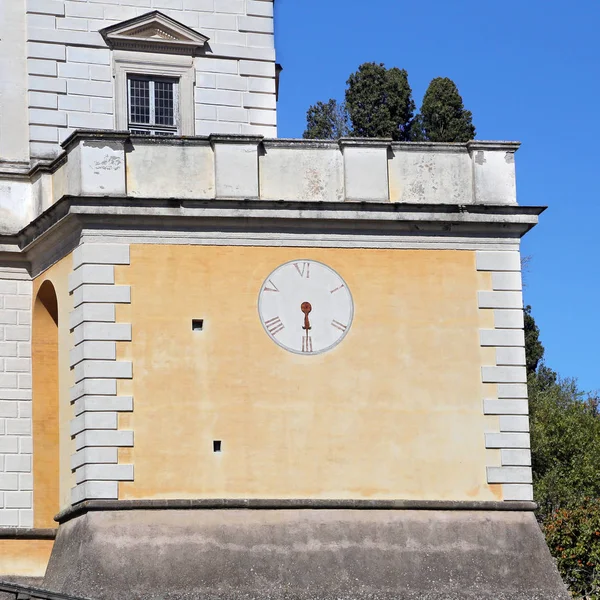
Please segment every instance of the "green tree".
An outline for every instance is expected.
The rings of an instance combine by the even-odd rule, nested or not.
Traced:
[[[537,371],[539,363],[543,358],[545,350],[539,338],[539,329],[534,319],[531,314],[531,306],[529,305],[524,308],[524,325],[525,339],[526,359],[527,375],[531,375]]]
[[[580,391],[575,381],[556,378],[556,374],[542,364],[539,373],[529,377],[529,392],[532,459],[535,498],[539,506],[538,516],[544,521],[556,511],[580,505],[586,497],[600,498],[600,422],[597,399]]]
[[[348,116],[344,102],[340,104],[334,99],[330,99],[327,103],[319,102],[308,109],[307,114],[307,127],[303,135],[304,139],[338,139],[349,134],[348,121]]]
[[[400,141],[464,142],[472,139],[475,135],[471,112],[464,109],[462,99],[454,82],[447,78],[437,78],[431,81],[424,98],[421,112],[414,116],[415,106],[406,70],[395,67],[387,69],[383,63],[368,62],[361,65],[348,79],[344,104],[331,100],[312,105],[307,112],[307,127],[303,137],[311,139],[336,139],[348,135],[356,137],[385,137]]]
[[[355,73],[351,74],[347,82],[346,99],[346,106],[352,126],[351,135],[358,137],[388,137],[394,140],[404,141],[410,139],[411,125],[415,108],[407,72],[395,67],[388,69],[381,63],[363,63]]]
[[[455,84],[451,79],[439,77],[431,81],[425,94],[420,113],[417,120],[418,126],[413,126],[412,139],[420,138],[432,142],[466,142],[474,138],[476,132],[472,122],[472,113],[464,108],[463,101]]]
[[[574,380],[562,379],[543,362],[544,348],[539,337],[539,330],[528,305],[525,310],[525,336],[529,402],[534,497],[538,505],[537,516],[549,547],[564,580],[575,597],[600,600],[600,423],[599,400],[596,396],[582,392]]]

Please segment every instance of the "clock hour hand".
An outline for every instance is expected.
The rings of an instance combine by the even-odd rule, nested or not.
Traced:
[[[311,328],[308,314],[312,311],[312,305],[308,302],[303,302],[301,305],[301,310],[304,314],[304,324],[303,329],[307,331],[307,336],[308,334],[308,330],[312,329]]]

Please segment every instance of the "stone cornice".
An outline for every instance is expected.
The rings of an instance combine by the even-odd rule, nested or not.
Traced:
[[[0,254],[0,261],[23,265],[31,262],[31,272],[34,276],[59,260],[79,244],[83,236],[101,237],[122,243],[173,243],[223,245],[365,247],[378,248],[423,247],[472,249],[491,244],[518,244],[520,237],[535,225],[544,207],[525,207],[502,205],[417,205],[363,202],[345,203],[199,200],[65,197],[42,214],[16,236],[10,237],[9,251]]]
[[[102,142],[111,141],[126,142],[130,136],[130,131],[106,130],[82,130],[78,129],[68,136],[61,145],[65,151],[69,151],[74,146],[75,146],[81,142],[90,141],[95,141]],[[59,161],[60,157],[58,157],[55,161]]]
[[[425,500],[349,500],[327,499],[217,499],[161,500],[97,500],[85,501],[64,510],[55,516],[55,521],[62,523],[91,511],[174,510],[352,510],[386,510],[391,511],[408,510],[455,511],[534,511],[537,507],[537,503],[525,501],[447,501]]]
[[[24,539],[47,540],[54,540],[56,537],[57,529],[49,528],[18,528],[0,528],[0,539]]]
[[[287,221],[294,229],[300,225],[307,230],[319,226],[332,231],[348,228],[358,234],[363,229],[372,231],[374,224],[379,230],[416,231],[440,230],[449,231],[453,228],[463,228],[490,232],[511,229],[517,235],[523,235],[536,224],[538,215],[544,211],[545,207],[502,205],[444,205],[358,202],[330,203],[326,202],[262,201],[251,200],[239,201],[164,199],[98,198],[88,197],[82,198],[64,197],[16,235],[20,249],[27,250],[64,219],[76,216],[81,223],[102,222],[105,226],[109,223],[116,227],[134,222],[144,227],[153,221],[160,221],[161,228],[167,229],[170,223],[195,221],[196,226],[211,221],[243,221],[242,228],[251,228],[253,220],[263,230],[269,221],[283,227]]]
[[[469,151],[483,150],[490,151],[490,150],[499,151],[516,152],[519,148],[521,144],[520,142],[512,141],[485,141],[473,140],[466,143],[466,146]]]

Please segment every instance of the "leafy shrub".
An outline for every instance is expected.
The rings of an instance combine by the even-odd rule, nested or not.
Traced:
[[[590,600],[600,600],[600,499],[585,498],[581,505],[571,508],[560,509],[554,512],[541,524],[551,552],[557,561],[557,565],[563,579],[575,597]]]

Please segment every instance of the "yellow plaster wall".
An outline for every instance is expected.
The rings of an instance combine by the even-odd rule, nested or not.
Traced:
[[[73,409],[70,402],[69,391],[74,382],[70,368],[69,351],[71,347],[71,334],[69,328],[69,314],[72,310],[72,298],[68,292],[68,276],[72,269],[72,258],[69,254],[36,278],[33,283],[33,298],[37,297],[37,292],[44,281],[52,282],[57,296],[58,308],[58,336],[59,350],[58,361],[59,383],[59,413],[58,417],[59,435],[59,472],[55,475],[59,480],[59,509],[64,508],[70,504],[70,489],[75,485],[74,476],[71,472],[70,463],[71,456],[75,450],[74,442],[70,436],[70,421],[73,416]],[[39,494],[36,490],[34,480],[34,505]],[[48,522],[45,527],[54,526]],[[36,398],[34,393],[33,401],[35,404]],[[44,512],[51,511],[49,507]],[[34,363],[33,370],[37,369]],[[36,426],[34,421],[34,431]]]
[[[121,483],[120,498],[191,498],[216,497],[295,498],[387,498],[463,500],[501,500],[501,487],[486,484],[485,419],[482,413],[481,357],[477,292],[482,283],[476,271],[474,252],[461,251],[314,249],[132,245],[130,266],[117,268],[117,282],[132,285],[132,305],[119,307],[117,321],[133,323],[133,343],[120,344],[120,356],[134,359],[134,380],[123,384],[134,396],[134,412],[125,419],[135,432],[135,447],[121,456],[135,464],[135,482]],[[319,260],[336,269],[349,285],[355,302],[355,320],[345,340],[332,351],[318,356],[302,356],[286,352],[267,337],[257,315],[257,296],[264,278],[282,262],[303,258]],[[204,332],[191,331],[192,318],[204,318]],[[213,453],[213,440],[222,440],[223,453]]]
[[[54,541],[50,540],[18,539],[0,539],[0,577],[5,576],[43,577],[49,560]]]
[[[57,298],[52,283],[47,281],[39,289],[33,302],[32,327],[32,359],[33,369],[32,388],[34,400],[32,404],[33,443],[34,519],[33,527],[46,528],[55,526],[53,519],[59,508],[59,414],[58,323]]]

